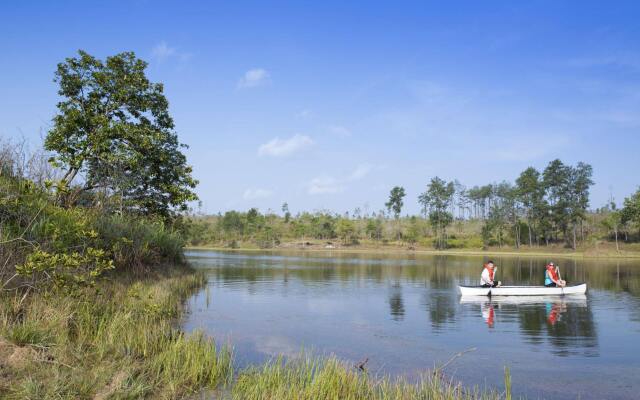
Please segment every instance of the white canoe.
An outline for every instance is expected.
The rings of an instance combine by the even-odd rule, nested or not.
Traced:
[[[584,283],[576,285],[568,286],[563,288],[557,287],[533,286],[502,286],[494,288],[485,288],[478,286],[459,286],[460,294],[464,296],[533,296],[562,295],[585,294],[587,290],[587,285]]]

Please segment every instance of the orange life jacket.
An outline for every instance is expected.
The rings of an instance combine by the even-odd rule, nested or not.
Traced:
[[[486,265],[485,263],[484,268],[487,269],[489,275],[489,279],[492,281],[494,280],[494,276],[495,270],[494,268],[489,268],[487,263]]]
[[[555,266],[549,265],[547,265],[546,268],[550,278],[551,278],[551,280],[555,282],[559,280]]]

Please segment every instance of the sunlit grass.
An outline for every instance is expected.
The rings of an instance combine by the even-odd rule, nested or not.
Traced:
[[[17,348],[30,349],[21,363],[0,362],[7,365],[5,379],[0,378],[0,397],[13,398],[50,398],[65,399],[88,398],[177,398],[205,387],[216,387],[230,382],[232,378],[232,356],[227,349],[217,349],[214,342],[200,333],[188,335],[176,328],[176,319],[180,316],[185,298],[204,283],[203,276],[194,272],[171,269],[140,280],[130,277],[100,283],[97,288],[70,295],[53,291],[32,295],[22,302],[20,296],[5,296],[0,304],[0,335]]]
[[[102,282],[95,288],[72,294],[51,291],[33,295],[24,300],[18,295],[5,295],[0,304],[0,339],[14,348],[24,350],[20,362],[8,362],[8,351],[0,352],[0,370],[0,398],[15,399],[131,399],[146,398],[159,399],[200,398],[200,394],[215,393],[215,398],[270,400],[363,399],[509,399],[511,387],[509,372],[505,371],[506,393],[466,388],[459,383],[447,380],[437,371],[425,371],[423,377],[414,382],[386,377],[376,377],[335,358],[320,358],[304,354],[288,360],[279,358],[265,364],[234,372],[231,352],[224,347],[220,348],[209,338],[200,332],[186,334],[176,327],[186,298],[204,285],[204,276],[190,270],[173,268],[140,280],[131,276],[114,278]]]
[[[288,361],[279,358],[262,366],[250,368],[239,375],[232,389],[233,399],[277,400],[355,399],[401,399],[432,399],[436,400],[473,399],[500,399],[504,396],[496,392],[465,388],[460,384],[445,380],[438,371],[425,373],[417,382],[411,383],[401,378],[395,379],[387,377],[371,378],[365,373],[334,358],[321,359],[303,356],[300,358]],[[505,379],[509,379],[507,370]],[[503,394],[510,397],[510,392]]]

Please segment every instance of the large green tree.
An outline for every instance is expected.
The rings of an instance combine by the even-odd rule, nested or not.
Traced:
[[[74,202],[83,191],[102,192],[121,199],[120,204],[129,210],[147,214],[170,216],[174,210],[186,210],[187,202],[197,199],[193,190],[198,182],[191,176],[192,170],[180,149],[186,146],[179,143],[169,111],[162,84],[150,82],[145,73],[147,63],[137,58],[133,52],[125,52],[100,60],[80,50],[77,57],[68,58],[58,65],[54,81],[59,84],[59,94],[63,99],[57,104],[58,112],[53,119],[53,126],[45,139],[45,148],[56,153],[51,162],[65,170],[60,186],[67,201]]]
[[[396,221],[397,229],[397,234],[398,238],[400,237],[399,220],[400,215],[404,204],[403,199],[405,196],[405,189],[402,187],[396,186],[391,189],[389,196],[389,200],[385,204],[388,211],[393,214]]]
[[[592,184],[592,167],[588,164],[580,162],[574,167],[564,164],[557,159],[550,162],[543,174],[543,183],[545,187],[551,213],[551,218],[556,230],[562,232],[565,242],[575,249],[577,240],[576,235],[577,228],[584,219],[589,203],[589,189]],[[571,227],[572,235],[568,234]]]
[[[620,226],[622,225],[622,216],[621,211],[617,209],[616,204],[612,199],[607,207],[604,207],[603,210],[606,214],[604,218],[602,219],[601,224],[609,233],[613,232],[616,246],[616,251],[620,252],[618,239]]]
[[[453,216],[448,210],[452,203],[455,191],[454,182],[446,182],[438,177],[433,177],[427,187],[427,190],[420,195],[418,199],[423,208],[428,214],[429,220],[436,234],[437,239],[435,244],[437,248],[441,249],[446,247],[446,228],[453,220]]]
[[[561,160],[557,159],[550,162],[543,172],[543,184],[545,188],[550,209],[550,216],[557,239],[557,232],[561,231],[566,239],[570,220],[570,216],[568,212],[570,204],[570,189],[571,167],[566,165]]]
[[[533,239],[536,228],[540,226],[537,222],[541,222],[547,208],[544,198],[544,190],[539,171],[532,167],[529,167],[520,174],[516,181],[516,187],[518,200],[522,205],[524,209],[527,221],[529,244],[531,247],[533,244]]]
[[[582,229],[582,223],[586,217],[586,213],[589,205],[589,189],[594,183],[592,179],[593,171],[592,166],[583,162],[579,162],[575,167],[571,168],[569,183],[570,198],[568,212],[572,227],[572,246],[575,251],[577,244],[577,229],[579,225]],[[585,237],[581,234],[582,239]]]

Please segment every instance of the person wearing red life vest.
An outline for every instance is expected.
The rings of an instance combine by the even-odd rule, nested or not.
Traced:
[[[484,266],[483,270],[481,274],[480,285],[483,287],[497,287],[501,285],[501,282],[494,279],[497,268],[490,259]]]
[[[559,269],[552,261],[546,265],[545,270],[545,287],[562,287],[566,286],[566,281],[560,279],[559,273]]]

